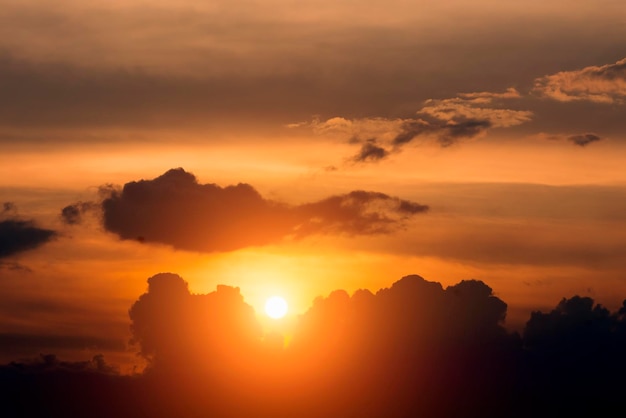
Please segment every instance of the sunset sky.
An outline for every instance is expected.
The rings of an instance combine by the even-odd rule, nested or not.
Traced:
[[[104,353],[111,362],[132,367],[137,349],[129,346],[129,307],[147,289],[146,279],[160,272],[173,272],[187,280],[191,293],[209,293],[219,284],[236,285],[261,318],[266,298],[280,294],[291,306],[287,324],[308,309],[315,298],[335,290],[381,289],[412,273],[449,286],[467,278],[485,281],[508,306],[507,327],[520,328],[534,309],[553,307],[562,297],[588,296],[613,309],[626,297],[626,8],[624,0],[435,1],[431,0],[275,0],[155,1],[124,0],[0,0],[0,363],[51,352],[73,360]],[[277,326],[273,320],[262,318],[267,330]]]

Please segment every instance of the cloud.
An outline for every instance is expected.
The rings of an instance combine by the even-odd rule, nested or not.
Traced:
[[[416,120],[408,120],[403,123],[400,131],[393,140],[393,144],[396,149],[412,141],[417,137],[421,135],[435,135],[437,141],[443,147],[449,146],[464,138],[472,138],[478,136],[494,125],[487,119],[464,118],[462,115],[443,122],[441,120],[432,122],[420,119]]]
[[[402,225],[403,221],[417,214],[427,212],[428,206],[390,196],[382,193],[363,191],[354,191],[344,195],[333,196],[317,202],[301,205],[293,209],[304,221],[299,224],[295,230],[296,235],[303,236],[320,233],[335,234],[346,233],[350,235],[368,235],[392,232]]]
[[[508,305],[488,285],[479,280],[464,280],[448,287],[411,274],[374,293],[363,288],[351,294],[341,288],[316,299],[311,307],[296,320],[293,338],[285,348],[280,343],[280,336],[269,334],[270,345],[265,344],[255,314],[236,287],[221,285],[208,294],[192,294],[185,280],[173,273],[160,273],[148,278],[148,288],[129,309],[133,341],[150,365],[142,375],[122,376],[100,354],[87,361],[67,362],[50,353],[0,367],[0,398],[6,411],[19,411],[21,416],[71,416],[74,411],[97,411],[93,417],[134,417],[139,410],[150,416],[178,416],[192,410],[194,416],[301,416],[306,418],[356,416],[419,416],[454,417],[459,415],[488,417],[515,416],[541,416],[546,410],[593,415],[599,405],[619,407],[623,402],[623,373],[626,368],[626,301],[614,313],[586,297],[563,298],[553,311],[532,313],[522,335],[510,333],[503,327]]]
[[[81,350],[93,349],[102,350],[106,350],[123,351],[126,347],[123,340],[115,340],[93,336],[77,335],[32,334],[18,333],[0,333],[0,343],[4,356],[8,353],[19,353],[24,357],[25,353],[32,354],[43,351],[64,350],[70,349]]]
[[[139,353],[155,367],[165,369],[172,367],[180,369],[186,367],[195,368],[200,367],[207,368],[239,356],[245,356],[244,350],[252,347],[262,334],[254,312],[251,306],[245,303],[239,288],[222,285],[218,285],[216,291],[202,295],[193,295],[189,292],[187,283],[178,275],[170,273],[161,273],[148,278],[148,290],[132,306],[129,311],[131,322],[132,342],[140,348]]]
[[[577,70],[559,72],[555,74],[544,76],[536,79],[532,92],[543,97],[563,102],[582,101],[610,104],[623,104],[626,97],[626,58],[615,63],[598,66],[590,66]]]
[[[370,140],[362,144],[361,151],[354,157],[354,161],[357,162],[375,161],[380,160],[386,158],[389,154],[389,152],[383,148],[378,146],[374,140]]]
[[[570,135],[560,134],[551,134],[540,133],[536,137],[540,139],[546,140],[559,141],[568,141],[577,146],[584,147],[592,143],[597,142],[603,140],[602,137],[594,133],[587,133]]]
[[[0,261],[0,269],[5,269],[13,271],[18,271],[26,273],[32,273],[32,269],[17,262],[11,261],[7,262],[3,261]]]
[[[2,206],[2,210],[0,213],[2,215],[13,215],[17,214],[17,209],[16,205],[12,202],[4,202]]]
[[[116,367],[107,363],[103,355],[100,354],[93,356],[92,360],[71,362],[60,360],[55,354],[40,354],[38,358],[18,362],[14,362],[4,368],[4,372],[11,370],[32,373],[45,373],[65,371],[74,372],[88,372],[118,375],[119,371]]]
[[[441,121],[454,123],[465,120],[477,120],[489,122],[490,127],[499,128],[506,128],[519,125],[529,121],[533,115],[531,111],[502,108],[497,99],[516,99],[521,97],[517,91],[513,89],[509,89],[504,93],[494,93],[484,92],[460,94],[459,97],[439,100],[431,99],[426,101],[424,107],[416,113],[429,116]]]
[[[180,249],[205,252],[234,250],[245,247],[279,242],[286,237],[302,238],[314,234],[346,234],[353,235],[389,233],[403,226],[405,221],[417,214],[427,211],[429,207],[380,193],[360,191],[330,197],[321,201],[295,206],[291,206],[264,198],[249,184],[240,184],[223,188],[214,184],[199,184],[194,175],[180,169],[173,169],[154,179],[128,183],[121,189],[108,188],[103,192],[108,194],[101,203],[104,227],[121,238],[167,244]]]
[[[520,94],[515,88],[509,88],[504,93],[488,92],[460,93],[456,98],[425,100],[423,107],[416,112],[417,117],[400,119],[374,118],[348,119],[341,117],[334,117],[325,121],[315,118],[307,125],[315,134],[336,137],[349,143],[361,145],[361,150],[351,159],[356,162],[367,162],[378,161],[387,157],[393,152],[398,152],[407,144],[419,138],[426,140],[434,140],[444,147],[452,145],[460,140],[478,137],[493,128],[510,128],[530,121],[533,115],[531,111],[505,108],[503,101],[522,98]],[[308,124],[299,123],[288,126],[299,128]]]
[[[600,141],[602,138],[596,134],[588,133],[585,134],[573,135],[568,137],[567,139],[574,144],[579,146],[584,147],[593,142]]]
[[[97,205],[93,202],[77,202],[63,208],[61,212],[61,217],[64,223],[71,225],[80,224],[83,219],[83,215],[88,212],[97,208]]]
[[[25,220],[7,219],[0,222],[0,258],[7,257],[18,253],[36,248],[50,241],[56,236],[56,232],[52,230],[37,227],[32,220]]]

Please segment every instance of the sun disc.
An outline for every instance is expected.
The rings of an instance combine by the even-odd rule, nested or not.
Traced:
[[[279,319],[286,315],[288,308],[287,302],[281,297],[277,296],[274,296],[267,299],[265,306],[265,311],[268,316],[274,319]]]

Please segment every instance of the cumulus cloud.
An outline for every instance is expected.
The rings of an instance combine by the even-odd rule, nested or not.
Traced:
[[[199,184],[194,175],[180,169],[173,169],[154,179],[127,183],[122,189],[106,188],[103,193],[108,194],[101,203],[104,227],[124,239],[137,239],[143,242],[154,242],[167,244],[180,249],[206,252],[235,250],[243,247],[275,243],[287,237],[301,238],[314,234],[346,234],[353,235],[389,233],[403,226],[406,220],[419,213],[426,212],[429,207],[380,193],[360,191],[330,197],[317,202],[291,206],[264,198],[249,184],[240,184],[223,188],[214,184]],[[70,219],[74,219],[74,210],[67,210]]]
[[[172,367],[176,368],[191,367],[212,367],[214,362],[224,361],[234,355],[233,350],[240,356],[245,347],[249,348],[261,337],[261,330],[252,307],[245,302],[238,288],[218,284],[216,291],[202,295],[194,295],[189,292],[187,283],[180,276],[170,273],[160,273],[148,279],[148,290],[134,303],[129,311],[131,322],[132,342],[140,348],[139,353],[155,366],[163,369]],[[210,363],[204,363],[204,359],[209,359]]]
[[[434,140],[445,148],[463,139],[474,138],[493,128],[510,128],[530,121],[533,115],[532,111],[511,109],[504,106],[504,101],[522,97],[516,89],[510,88],[503,92],[483,92],[463,93],[454,98],[426,100],[422,108],[416,112],[416,118],[399,118],[393,119],[375,118],[348,119],[340,117],[334,117],[325,121],[315,118],[308,125],[315,134],[336,137],[361,146],[360,152],[351,159],[356,162],[365,162],[378,161],[387,157],[394,152],[398,152],[407,144],[419,138],[426,140]],[[287,126],[296,127],[308,126],[307,124],[300,123]]]
[[[557,410],[568,415],[594,415],[599,405],[618,407],[623,403],[624,350],[626,345],[626,301],[614,313],[586,297],[564,298],[551,312],[533,311],[522,335],[508,332],[503,326],[508,305],[480,280],[464,280],[448,287],[412,274],[374,293],[364,288],[351,294],[341,288],[315,300],[312,306],[295,320],[293,337],[287,347],[280,344],[280,336],[269,334],[270,345],[265,344],[253,310],[245,302],[238,288],[222,285],[208,294],[191,294],[187,283],[175,273],[159,273],[148,279],[148,288],[129,309],[133,341],[150,365],[142,375],[122,376],[99,355],[85,362],[64,362],[52,354],[41,355],[38,359],[0,366],[0,397],[6,410],[18,411],[20,416],[72,416],[78,409],[96,417],[135,417],[138,410],[155,417],[179,416],[191,410],[194,416],[301,416],[305,418],[357,416],[432,417],[485,416],[541,416],[546,411]]]
[[[576,70],[559,72],[555,74],[543,76],[535,80],[533,92],[543,97],[563,102],[582,101],[611,104],[623,104],[626,97],[626,58],[615,63],[598,66],[591,66]]]

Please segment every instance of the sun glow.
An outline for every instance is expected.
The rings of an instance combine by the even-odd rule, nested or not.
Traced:
[[[288,305],[286,301],[281,297],[277,296],[272,297],[268,298],[265,304],[265,311],[268,316],[274,319],[278,319],[284,317],[288,310]]]

